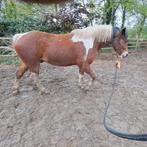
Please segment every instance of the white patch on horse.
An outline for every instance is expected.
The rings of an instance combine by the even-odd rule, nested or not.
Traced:
[[[17,43],[18,40],[25,35],[29,34],[31,32],[25,32],[27,33],[23,33],[15,34],[12,39],[13,41],[13,43]]]
[[[128,56],[128,51],[124,51],[120,56],[122,58],[126,58],[124,57]]]
[[[87,60],[87,56],[90,49],[93,48],[94,40],[94,38],[80,38],[76,36],[73,36],[71,40],[74,42],[82,42],[86,50],[85,60],[86,58]]]
[[[72,34],[78,38],[92,38],[96,39],[97,42],[111,42],[112,34],[113,33],[112,30],[112,26],[108,25],[96,25],[94,26],[90,26],[86,28],[80,29],[76,29],[72,31],[71,30],[71,34]]]

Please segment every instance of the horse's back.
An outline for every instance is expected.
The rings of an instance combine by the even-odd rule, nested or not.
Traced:
[[[48,62],[55,65],[68,65],[73,64],[76,57],[76,53],[74,49],[74,44],[71,40],[72,35],[70,33],[68,34],[54,34],[43,32],[36,31],[32,31],[30,32],[19,34],[14,35],[13,40],[13,45],[18,55],[23,61],[28,63],[33,62],[37,62],[43,61]]]
[[[53,41],[59,40],[62,41],[66,40],[70,38],[69,36],[71,36],[71,34],[54,34],[45,32],[37,31],[30,31],[30,32],[15,34],[12,39],[14,45],[18,44],[22,44],[22,42],[28,42],[26,43],[30,42],[34,42],[34,44],[37,40],[37,42],[39,41],[43,42],[44,40]]]

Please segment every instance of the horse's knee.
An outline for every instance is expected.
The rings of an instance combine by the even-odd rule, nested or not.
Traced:
[[[16,79],[20,79],[22,77],[23,73],[21,70],[17,70],[16,75]]]
[[[17,71],[16,72],[16,78],[19,79],[20,79],[27,70],[29,68],[26,66],[27,65],[22,62],[19,67]]]
[[[38,64],[33,64],[29,66],[29,68],[30,72],[35,74],[38,75],[39,75],[39,73],[40,63],[36,63]]]
[[[26,72],[27,68],[23,69],[18,69],[16,72],[16,78],[19,79],[22,77],[25,72]]]
[[[92,80],[95,81],[96,79],[96,75],[93,71],[93,73],[91,73]]]
[[[94,82],[96,79],[96,74],[95,73],[91,68],[89,64],[87,64],[87,67],[86,65],[84,70],[92,79]]]

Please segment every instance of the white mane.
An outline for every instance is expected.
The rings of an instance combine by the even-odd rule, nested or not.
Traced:
[[[108,25],[94,25],[96,26],[92,26],[82,29],[76,29],[70,32],[74,35],[75,38],[84,39],[92,38],[97,40],[99,42],[110,42],[112,37],[112,26]]]

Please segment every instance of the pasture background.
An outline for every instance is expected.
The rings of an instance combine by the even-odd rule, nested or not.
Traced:
[[[146,108],[147,104],[146,100],[147,96],[147,67],[147,52],[146,48],[147,44],[147,26],[146,22],[147,14],[147,9],[146,0],[130,0],[124,1],[118,0],[114,1],[108,0],[103,1],[96,0],[80,1],[76,1],[72,4],[60,5],[53,5],[47,6],[16,3],[16,0],[0,0],[0,38],[0,66],[0,147],[112,147],[146,147],[146,142],[138,142],[122,139],[112,135],[105,130],[103,124],[103,118],[104,112],[112,86],[114,74],[116,55],[110,48],[105,48],[97,57],[92,67],[96,72],[97,78],[95,85],[87,91],[83,91],[77,86],[78,70],[77,66],[63,67],[57,67],[42,63],[40,76],[43,84],[50,92],[46,95],[39,95],[37,90],[34,90],[28,83],[28,73],[26,73],[21,82],[20,95],[12,96],[12,88],[18,63],[19,61],[15,53],[11,51],[11,38],[15,33],[24,32],[31,30],[38,30],[56,33],[64,33],[76,28],[80,28],[94,24],[108,24],[117,25],[121,27],[127,26],[129,38],[129,56],[122,64],[118,77],[116,90],[108,114],[109,116],[107,120],[110,126],[120,131],[132,133],[147,133],[147,110]]]
[[[42,64],[40,76],[42,83],[47,89],[49,93],[46,95],[39,95],[37,90],[33,90],[31,86],[28,85],[28,73],[26,73],[21,82],[20,94],[16,96],[12,96],[12,88],[17,67],[14,65],[1,65],[0,68],[0,147],[108,147],[113,145],[113,147],[131,147],[129,146],[137,147],[139,146],[146,147],[146,142],[138,142],[121,139],[109,133],[104,129],[103,120],[104,111],[111,91],[115,68],[115,55],[111,53],[101,53],[95,61],[92,67],[96,71],[97,79],[95,85],[86,92],[82,90],[77,86],[78,70],[77,66],[63,67],[58,67],[47,64]],[[120,131],[132,133],[147,133],[147,111],[146,107],[147,105],[146,101],[147,95],[147,79],[146,75],[147,71],[147,50],[136,52],[132,51],[127,59],[123,62],[122,67],[119,71],[118,75],[117,85],[108,114],[108,118],[107,121],[110,126]]]

